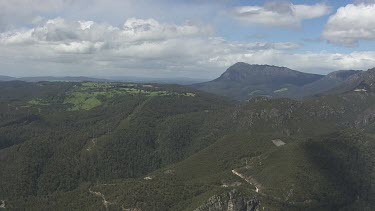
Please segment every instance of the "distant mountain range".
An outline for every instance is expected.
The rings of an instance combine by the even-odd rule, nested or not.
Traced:
[[[107,81],[107,79],[103,79],[88,77],[79,76],[77,77],[68,77],[70,76],[64,77],[57,77],[49,76],[31,77],[18,77],[20,78],[5,76],[0,76],[0,81],[12,81],[16,80],[30,82],[49,81],[62,81],[73,82],[92,81]]]
[[[10,81],[17,80],[29,82],[48,81],[56,81],[79,82],[87,81],[108,82],[122,82],[145,83],[173,84],[186,85],[199,90],[241,101],[248,100],[254,97],[261,96],[265,96],[275,98],[289,98],[300,99],[329,93],[334,94],[353,90],[362,91],[369,89],[375,84],[375,80],[372,73],[375,72],[375,68],[368,71],[354,70],[340,70],[324,75],[314,74],[301,72],[284,67],[265,65],[249,64],[240,62],[229,67],[219,78],[207,82],[203,79],[181,78],[158,78],[136,77],[111,77],[107,78],[79,77],[54,77],[50,76],[36,77],[24,77],[18,78],[6,76],[0,76],[0,81]]]
[[[363,71],[353,70],[342,70],[331,73],[327,75],[321,75],[301,72],[284,67],[280,67],[267,65],[253,65],[241,62],[239,62],[230,67],[218,78],[211,81],[192,85],[193,88],[223,96],[226,96],[238,100],[247,100],[257,96],[266,96],[280,98],[278,97],[301,98],[312,96],[326,92],[337,87],[342,83],[354,75],[360,74]]]
[[[0,75],[0,81],[8,81],[17,80],[17,79],[13,77],[5,76]]]
[[[123,82],[146,83],[150,83],[171,84],[188,85],[203,82],[207,79],[198,79],[182,77],[176,78],[160,78],[138,77],[131,76],[127,77],[112,77],[104,78],[84,77],[85,76],[72,77],[68,76],[64,77],[42,76],[36,77],[18,77],[20,78],[14,77],[4,76],[0,75],[0,81],[12,81],[16,80],[29,82],[50,81],[55,81],[78,82],[89,81],[106,82],[104,81],[111,82]]]

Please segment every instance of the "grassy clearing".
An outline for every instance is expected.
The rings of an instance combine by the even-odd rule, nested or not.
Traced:
[[[67,110],[71,111],[84,110],[89,110],[102,104],[102,102],[96,97],[100,94],[94,93],[74,92],[64,99],[64,104],[72,104],[72,107]]]
[[[47,106],[51,104],[47,102],[45,102],[45,100],[38,98],[37,98],[30,100],[28,103],[28,104],[32,105]]]
[[[103,104],[107,100],[123,95],[142,95],[148,97],[182,96],[187,97],[194,97],[197,95],[194,93],[181,93],[172,91],[164,90],[162,88],[155,85],[146,85],[126,83],[94,82],[84,82],[79,84],[72,86],[71,90],[63,95],[58,97],[54,96],[47,96],[40,98],[35,98],[28,102],[29,105],[36,106],[45,106],[54,104],[55,105],[59,104],[70,105],[67,109],[69,111],[90,110],[94,108]]]

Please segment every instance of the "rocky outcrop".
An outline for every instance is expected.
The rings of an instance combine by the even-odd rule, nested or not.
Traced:
[[[1,208],[5,209],[6,207],[5,201],[4,200],[0,200],[1,204],[0,202],[0,208]]]
[[[255,197],[251,198],[251,199],[243,196],[240,192],[235,189],[231,190],[231,191],[224,193],[220,195],[215,195],[210,198],[209,198],[207,202],[196,209],[195,211],[255,211],[259,205],[259,200]]]

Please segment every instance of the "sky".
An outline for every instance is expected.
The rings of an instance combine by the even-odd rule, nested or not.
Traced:
[[[299,71],[324,74],[337,70],[350,69],[366,70],[375,66],[375,0],[342,0],[338,1],[288,0],[269,1],[259,0],[110,0],[0,0],[0,75],[19,77],[28,76],[81,76],[104,77],[130,76],[164,78],[186,77],[191,78],[211,79],[218,76],[234,63],[239,62],[285,66]]]

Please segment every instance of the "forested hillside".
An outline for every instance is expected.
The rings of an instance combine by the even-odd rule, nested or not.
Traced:
[[[267,210],[307,210],[374,209],[375,189],[373,183],[375,176],[374,146],[375,142],[375,96],[371,88],[364,92],[353,90],[301,101],[286,99],[271,99],[264,97],[257,97],[245,103],[239,103],[181,86],[169,85],[96,82],[46,82],[30,83],[13,81],[0,83],[0,186],[0,199],[5,208],[60,210],[212,210],[219,207],[237,206],[238,210],[254,207]]]

